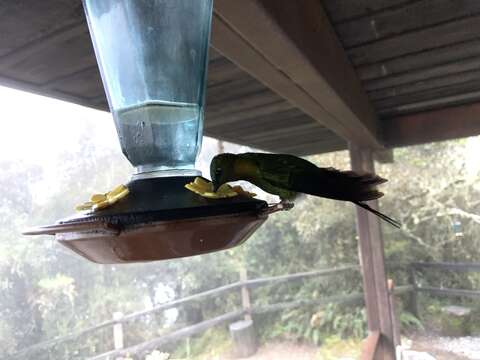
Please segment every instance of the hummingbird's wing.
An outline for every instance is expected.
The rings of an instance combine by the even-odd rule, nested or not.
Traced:
[[[394,226],[400,227],[399,223],[362,202],[378,199],[384,194],[377,190],[376,186],[386,182],[387,180],[373,174],[361,174],[351,171],[342,171],[332,168],[321,168],[304,159],[292,155],[284,154],[247,153],[246,156],[250,159],[256,162],[263,180],[266,181],[273,186],[293,192],[301,193],[338,200],[350,201],[380,217]]]
[[[366,201],[376,199],[384,195],[376,190],[375,186],[385,182],[386,180],[374,175],[367,174],[363,175],[350,171],[340,171],[333,168],[321,168],[304,159],[292,155],[280,154],[247,153],[250,159],[256,161],[262,177],[273,185],[297,192],[339,200],[352,201]]]
[[[317,167],[313,164],[305,160],[292,155],[284,154],[251,153],[250,153],[240,154],[242,157],[255,162],[262,180],[267,182],[276,187],[294,191],[292,187],[292,179],[298,177],[302,174],[309,171],[314,171]]]

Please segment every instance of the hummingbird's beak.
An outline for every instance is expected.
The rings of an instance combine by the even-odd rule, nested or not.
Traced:
[[[222,184],[220,184],[216,181],[212,181],[213,187],[213,191],[216,192],[220,186]]]

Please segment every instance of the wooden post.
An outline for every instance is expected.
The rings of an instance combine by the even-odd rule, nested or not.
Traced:
[[[186,355],[187,359],[190,359],[191,355],[191,343],[190,339],[192,338],[188,337],[186,339]]]
[[[224,153],[225,152],[225,148],[224,143],[222,140],[217,140],[217,150],[218,154]]]
[[[376,357],[379,350],[379,344],[381,340],[381,336],[380,331],[374,331],[369,334],[363,345],[360,360],[376,360]]]
[[[388,279],[389,302],[390,304],[391,315],[393,326],[393,338],[395,347],[399,346],[401,344],[401,340],[400,325],[398,321],[398,319],[396,311],[395,298],[395,287],[394,282],[392,279]]]
[[[242,283],[241,291],[242,303],[242,307],[245,311],[245,320],[252,320],[251,313],[251,306],[249,290],[245,283],[247,280],[247,272],[245,268],[241,268],[240,271],[240,280]]]
[[[388,360],[395,359],[394,330],[391,313],[384,260],[384,248],[380,222],[379,218],[363,209],[356,207],[357,219],[357,229],[359,236],[360,258],[364,289],[364,293],[368,322],[368,328],[370,332],[380,331],[382,340],[378,352],[378,359],[384,359]],[[350,144],[350,153],[352,170],[363,173],[367,172],[374,173],[374,166],[372,154],[370,150],[360,148],[353,144]],[[378,201],[370,201],[369,205],[374,208],[378,208]]]
[[[113,326],[114,349],[116,350],[123,349],[124,347],[123,331],[123,327],[122,323],[118,323],[114,325]],[[123,318],[123,313],[119,312],[115,312],[113,315],[113,319],[115,320],[119,320]]]
[[[409,283],[413,286],[413,290],[410,293],[410,295],[408,307],[409,311],[416,317],[420,320],[420,313],[418,303],[418,290],[416,279],[415,271],[415,267],[412,263],[408,269],[408,273]]]
[[[257,344],[255,332],[252,320],[241,320],[243,321],[238,321],[229,325],[229,329],[232,339],[234,351],[235,356],[239,358],[245,358],[250,356],[256,353],[257,349]]]

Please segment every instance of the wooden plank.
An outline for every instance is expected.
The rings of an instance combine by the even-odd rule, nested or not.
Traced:
[[[216,131],[228,134],[259,132],[259,133],[270,130],[276,127],[280,128],[286,126],[312,124],[314,124],[320,127],[322,126],[297,109],[294,108],[270,113],[260,116],[256,116],[249,118],[244,118],[236,123],[223,125],[219,124],[215,125],[206,124],[206,127],[213,131]]]
[[[26,72],[26,75],[37,75],[35,69],[38,65],[54,63],[53,65],[65,67],[72,66],[72,61],[74,64],[74,69],[79,69],[96,64],[95,58],[87,26],[83,23],[77,23],[52,33],[36,41],[32,44],[28,44],[11,51],[10,53],[0,57],[0,70],[3,71],[9,70],[12,74]],[[49,69],[51,74],[56,74],[58,70],[54,67]],[[34,79],[27,78],[26,81],[30,81],[34,82]],[[45,72],[50,68],[40,69]],[[83,65],[82,60],[88,62]],[[95,60],[93,64],[91,59]],[[36,82],[43,82],[39,80]]]
[[[379,100],[373,102],[378,111],[379,110],[390,109],[405,105],[423,102],[430,100],[434,100],[436,103],[441,105],[442,99],[452,96],[459,96],[480,90],[480,82],[476,81],[458,84],[457,84],[415,93],[401,95]]]
[[[397,295],[409,294],[410,293],[414,291],[414,286],[412,285],[404,285],[400,286],[396,286],[394,290],[394,294]]]
[[[228,82],[221,85],[213,86],[209,87],[207,93],[207,102],[210,107],[214,106],[217,104],[227,102],[235,102],[239,98],[244,98],[252,95],[265,93],[271,91],[261,83],[247,76],[245,78],[238,80]]]
[[[9,56],[21,49],[27,49],[57,33],[61,33],[65,29],[71,26],[75,26],[79,23],[84,22],[84,14],[81,2],[80,0],[69,1],[61,0],[37,1],[39,0],[23,0],[21,1],[2,1],[2,5],[0,8],[0,32],[2,40],[0,43],[0,56]]]
[[[442,0],[425,0],[403,4],[405,6],[388,9],[382,12],[339,24],[335,28],[345,48],[356,46],[384,38],[389,37],[416,30],[480,13],[480,2],[477,0],[464,0],[460,1]]]
[[[212,44],[218,51],[307,114],[345,139],[376,148],[381,148],[377,135],[378,131],[376,117],[360,84],[319,2],[315,0],[307,0],[300,2],[294,2],[287,0],[246,0],[241,2],[225,0],[216,0],[215,5],[215,15],[213,21]]]
[[[412,266],[408,268],[408,280],[411,285],[412,289],[409,298],[407,302],[407,308],[413,315],[419,319],[421,318],[419,306],[418,301],[417,290],[418,292],[418,285],[416,279],[415,268],[412,264]]]
[[[393,321],[391,317],[391,308],[385,270],[384,253],[384,248],[381,228],[380,219],[374,215],[359,207],[356,208],[357,218],[357,228],[359,236],[359,244],[365,300],[367,310],[368,324],[368,328],[370,332],[379,331],[385,338],[381,343],[379,359],[395,359],[394,332]],[[350,143],[350,153],[352,170],[362,173],[366,172],[370,173],[374,173],[374,164],[371,151],[360,148]],[[378,209],[378,201],[370,201],[368,205]]]
[[[451,271],[460,272],[480,272],[480,263],[463,263],[441,262],[431,263],[419,262],[415,262],[411,264],[414,268],[437,269],[447,270]]]
[[[247,280],[246,285],[250,288],[254,288],[259,286],[270,285],[274,284],[277,285],[283,282],[301,280],[313,277],[321,277],[325,276],[327,277],[342,274],[346,272],[357,271],[359,270],[358,266],[354,265],[348,265],[340,267],[329,269],[324,269],[311,271],[292,274],[283,275],[253,279]]]
[[[467,72],[480,69],[480,57],[474,57],[472,58],[464,59],[460,61],[415,70],[392,76],[388,76],[364,82],[363,84],[366,91],[370,91],[394,87],[400,85],[408,84],[435,78],[443,77],[449,75]]]
[[[476,16],[449,23],[439,25],[427,28],[397,36],[380,40],[366,45],[352,48],[347,51],[352,62],[355,66],[374,63],[413,53],[453,44],[464,41],[476,39],[477,35],[480,30],[480,18]]]
[[[383,61],[377,63],[359,66],[356,70],[359,77],[362,81],[379,78],[392,75],[406,73],[417,70],[426,70],[438,66],[458,63],[458,68],[462,68],[462,61],[467,61],[470,59],[474,59],[480,56],[480,39],[474,39],[472,40],[436,48],[427,51],[423,51]]]
[[[94,98],[91,99],[91,107],[94,107],[100,110],[106,111],[108,112],[110,111],[109,106],[107,102],[107,99],[105,94],[102,94],[101,96]]]
[[[418,291],[422,292],[426,292],[430,294],[442,296],[453,297],[465,297],[477,299],[480,298],[480,291],[472,290],[458,289],[442,288],[423,286],[418,288]]]
[[[207,83],[208,87],[212,87],[218,85],[227,84],[232,81],[241,79],[245,79],[245,77],[249,77],[245,72],[240,69],[234,64],[225,58],[221,57],[221,58],[216,59],[209,62],[208,75]]]
[[[222,58],[224,57],[217,51],[212,47],[209,47],[209,60],[211,61]]]
[[[323,0],[322,2],[330,18],[333,23],[343,22],[352,18],[362,17],[380,12],[393,7],[403,6],[404,4],[408,4],[412,0],[334,0]]]
[[[433,89],[437,89],[458,84],[462,84],[476,82],[480,82],[480,70],[478,69],[472,71],[468,71],[461,73],[443,76],[411,83],[396,86],[384,89],[370,91],[368,94],[371,100],[374,101],[392,97],[395,97],[413,93],[418,93]]]
[[[342,139],[333,134],[327,140],[323,139],[316,140],[313,142],[303,143],[287,146],[280,141],[268,147],[260,142],[256,143],[251,143],[245,140],[240,140],[237,138],[226,137],[223,133],[211,133],[207,132],[206,135],[216,138],[220,140],[227,141],[234,143],[240,143],[246,146],[248,146],[254,149],[260,149],[264,151],[279,153],[286,153],[299,156],[303,156],[327,153],[347,149],[347,143]]]
[[[115,349],[123,349],[124,347],[124,337],[123,324],[119,323],[114,325],[113,326],[114,350]],[[114,312],[113,317],[114,320],[118,320],[122,318],[124,313],[120,312]]]
[[[384,121],[384,138],[387,146],[392,147],[406,146],[446,140],[478,135],[480,135],[480,103],[448,108],[395,118]]]
[[[59,80],[54,83],[50,88],[54,90],[68,94],[80,96],[87,94],[93,98],[99,97],[104,95],[104,89],[102,81],[100,75],[98,67],[94,67],[87,70],[77,74],[73,77],[66,77]]]
[[[377,356],[377,349],[379,348],[380,344],[381,335],[380,331],[372,331],[368,336],[365,342],[362,347],[362,349],[361,360],[374,360],[379,359]]]
[[[275,147],[277,152],[293,154],[293,155],[302,156],[319,154],[337,151],[344,150],[348,149],[347,143],[343,139],[337,138],[338,139],[333,139],[318,141],[308,144],[303,144],[295,146],[283,147],[283,144],[279,144]]]
[[[245,314],[244,319],[248,321],[248,320],[252,321],[251,310],[251,305],[250,294],[249,289],[246,284],[248,279],[247,275],[248,276],[246,268],[242,267],[239,272],[240,278],[240,282],[242,283],[241,290],[242,309],[243,309]]]
[[[262,116],[267,115],[273,112],[279,112],[292,109],[293,107],[291,104],[281,99],[270,102],[264,102],[253,106],[247,103],[243,105],[243,107],[233,104],[228,105],[231,112],[218,106],[214,109],[210,109],[207,104],[206,113],[206,121],[207,127],[212,126],[231,124],[245,119],[249,119]],[[229,103],[225,103],[226,106]]]
[[[379,111],[379,115],[385,118],[389,118],[418,113],[463,105],[463,104],[476,103],[480,101],[480,91],[476,91],[474,92],[440,98],[397,106],[395,107]]]
[[[286,137],[290,137],[301,136],[306,133],[312,132],[316,134],[319,138],[325,137],[329,137],[332,133],[328,130],[322,127],[315,123],[309,123],[307,124],[298,126],[298,125],[293,124],[290,126],[283,126],[279,128],[270,128],[270,130],[261,132],[255,132],[253,131],[244,135],[241,135],[242,139],[253,141],[278,140]]]
[[[387,281],[389,294],[390,314],[392,320],[393,328],[393,340],[395,348],[401,344],[400,329],[400,324],[397,310],[395,286],[393,279],[388,279]]]
[[[282,136],[278,136],[274,138],[270,138],[259,140],[250,140],[251,142],[271,148],[271,147],[275,147],[279,144],[281,144],[283,148],[295,147],[306,144],[319,142],[330,141],[329,132],[321,131],[317,132],[313,131],[299,131],[301,132],[292,133],[291,136],[286,135]]]
[[[242,97],[238,97],[235,101],[227,101],[211,104],[207,102],[207,113],[212,123],[214,123],[216,119],[228,117],[228,122],[233,122],[233,120],[231,121],[230,115],[240,114],[247,110],[248,110],[271,104],[278,104],[281,109],[288,108],[286,109],[292,108],[292,105],[287,103],[287,102],[276,94],[265,88],[265,90],[252,94],[248,94]]]

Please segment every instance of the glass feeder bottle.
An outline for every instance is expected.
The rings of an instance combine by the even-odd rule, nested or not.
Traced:
[[[203,132],[203,120],[208,59],[208,50],[212,11],[212,0],[83,0],[88,22],[110,109],[113,115],[123,153],[134,166],[135,177],[178,176],[193,176],[199,173],[194,169],[196,158],[200,149]]]

